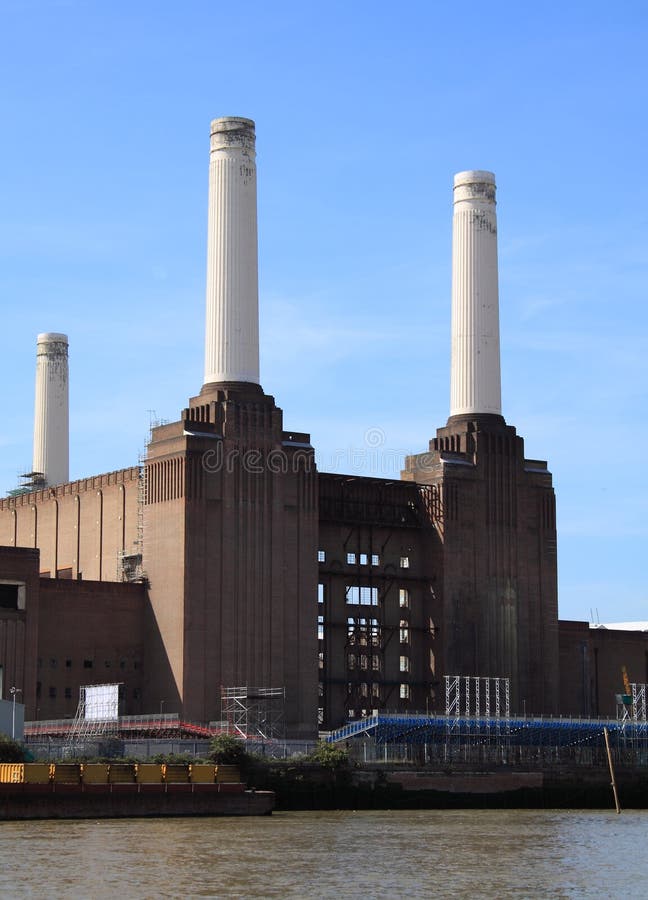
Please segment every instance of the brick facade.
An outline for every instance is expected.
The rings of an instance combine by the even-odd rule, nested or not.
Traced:
[[[294,736],[313,736],[317,726],[331,728],[376,709],[444,711],[444,674],[510,676],[513,712],[614,715],[624,665],[632,682],[648,681],[648,634],[590,629],[586,623],[557,621],[555,497],[545,462],[525,459],[523,440],[498,416],[455,418],[437,432],[428,452],[407,458],[402,481],[316,473],[309,435],[283,431],[281,410],[258,387],[235,385],[212,386],[191,401],[178,422],[154,428],[143,479],[135,467],[0,501],[0,639],[4,699],[11,685],[22,687],[28,719],[73,715],[80,685],[124,681],[127,713],[176,711],[188,719],[207,721],[220,717],[220,686],[285,687],[287,731]],[[118,583],[142,571],[122,565],[122,555],[137,560],[143,548],[146,580],[136,584]]]

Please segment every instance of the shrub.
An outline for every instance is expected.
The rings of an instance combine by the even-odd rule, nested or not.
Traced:
[[[197,759],[191,753],[177,753],[173,752],[168,754],[159,753],[152,756],[149,761],[158,764],[173,764],[188,765],[197,762]]]
[[[241,766],[247,761],[248,757],[243,741],[236,738],[231,735],[224,734],[215,736],[210,743],[210,750],[208,756],[210,760],[217,764],[228,764]]]
[[[334,770],[342,768],[348,765],[348,754],[345,749],[341,749],[327,742],[320,741],[312,752],[308,755],[307,759],[320,765],[326,768]]]

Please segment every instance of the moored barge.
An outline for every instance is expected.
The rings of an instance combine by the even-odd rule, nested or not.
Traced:
[[[144,763],[131,764],[121,763],[21,763],[17,764],[0,764],[0,820],[194,816],[251,816],[270,815],[274,807],[274,792],[249,790],[240,779],[239,767],[208,764],[179,765]]]

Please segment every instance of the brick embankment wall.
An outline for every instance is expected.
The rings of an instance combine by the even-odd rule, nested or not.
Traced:
[[[525,771],[500,769],[492,772],[444,771],[391,767],[362,766],[332,770],[312,764],[275,763],[252,767],[247,783],[275,791],[277,809],[496,808],[614,808],[609,772],[602,768],[567,771]],[[643,770],[619,771],[617,777],[621,806],[628,808],[648,808],[648,768]]]

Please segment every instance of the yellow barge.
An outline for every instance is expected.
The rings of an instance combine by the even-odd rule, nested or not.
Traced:
[[[241,781],[238,767],[206,764],[185,765],[142,763],[2,763],[0,767],[0,820],[25,819],[148,817],[171,816],[255,816],[272,814],[275,798],[273,792],[248,790]]]

